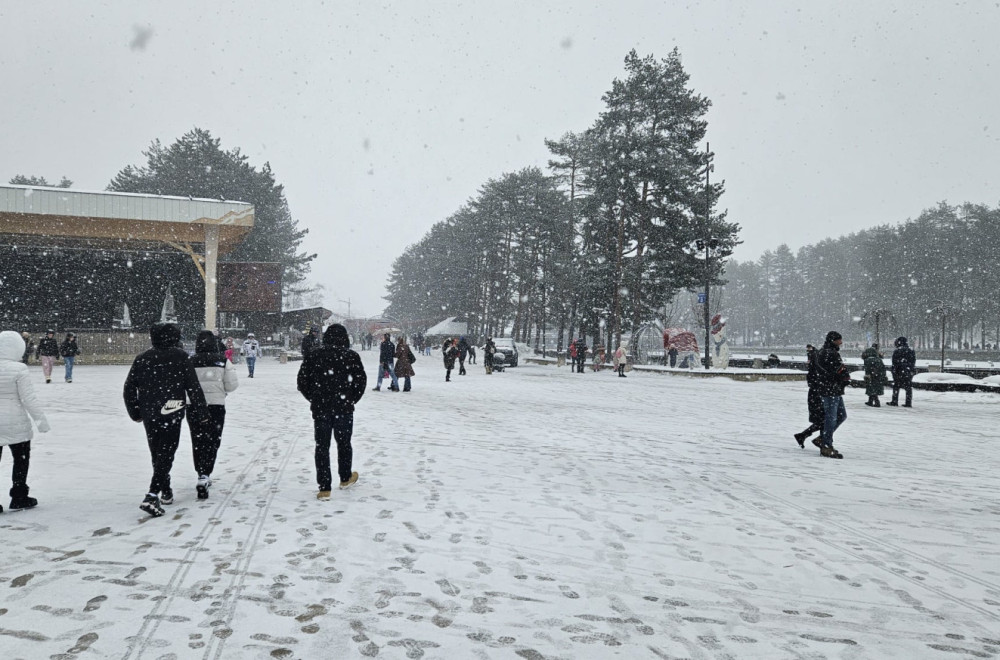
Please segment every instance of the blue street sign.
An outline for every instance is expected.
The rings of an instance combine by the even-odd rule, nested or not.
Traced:
[[[706,294],[704,293],[698,293],[698,304],[704,304],[706,301]]]

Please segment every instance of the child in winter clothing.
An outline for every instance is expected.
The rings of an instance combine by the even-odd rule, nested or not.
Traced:
[[[27,477],[30,459],[30,447],[33,434],[31,419],[35,421],[39,432],[46,433],[50,428],[48,422],[36,397],[30,380],[28,367],[21,362],[25,349],[25,342],[18,333],[11,331],[0,332],[0,458],[3,446],[8,446],[13,459],[12,481],[10,509],[15,510],[37,506],[37,500],[28,496]]]
[[[190,413],[199,423],[207,425],[211,423],[204,394],[195,371],[185,351],[178,347],[181,339],[180,329],[174,323],[156,323],[149,330],[153,347],[140,355],[134,361],[125,382],[123,395],[128,414],[133,421],[143,423],[152,459],[153,473],[148,492],[139,508],[154,517],[162,516],[164,512],[161,504],[173,504],[170,471],[179,442],[182,422],[185,415],[186,398],[190,403]]]
[[[207,403],[210,422],[200,425],[197,420],[187,417],[191,436],[195,469],[198,475],[197,492],[198,499],[207,499],[212,482],[211,476],[216,460],[226,415],[225,403],[226,395],[238,388],[238,376],[234,366],[225,355],[217,352],[222,346],[211,330],[204,330],[199,333],[196,343],[195,355],[190,358]],[[225,353],[231,353],[231,349],[227,349]]]

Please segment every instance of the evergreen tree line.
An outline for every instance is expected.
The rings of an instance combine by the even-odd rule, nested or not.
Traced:
[[[906,336],[919,348],[939,348],[943,319],[946,348],[986,347],[1000,342],[1000,269],[995,268],[1000,254],[1000,208],[969,204],[952,206],[942,203],[921,213],[917,218],[895,226],[885,225],[807,246],[794,253],[785,244],[764,253],[757,261],[731,262],[726,266],[723,304],[730,341],[747,345],[788,346],[820,341],[833,328],[843,333],[846,341],[875,341],[876,323],[883,348],[898,335]]]
[[[471,335],[505,336],[508,329],[517,340],[539,344],[543,333],[554,334],[560,350],[578,333],[600,338],[610,346],[652,319],[678,291],[689,289],[707,278],[718,284],[722,261],[738,242],[739,227],[716,209],[725,185],[706,180],[712,154],[699,148],[706,135],[709,100],[691,90],[677,49],[666,58],[640,57],[632,50],[625,59],[626,78],[614,81],[602,98],[605,107],[588,130],[545,142],[552,156],[547,172],[531,167],[486,181],[475,196],[396,259],[387,286],[388,316],[410,322],[454,316],[467,318]],[[716,238],[715,257],[707,268],[695,241]]]

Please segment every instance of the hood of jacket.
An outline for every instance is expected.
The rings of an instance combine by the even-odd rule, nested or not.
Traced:
[[[21,336],[16,332],[12,331],[4,331],[0,333],[0,360],[8,360],[17,362],[22,359],[25,349],[25,343]]]
[[[166,348],[173,347],[181,340],[181,332],[177,325],[170,323],[155,323],[150,329],[150,334],[152,345],[156,348]]]
[[[329,346],[340,348],[350,348],[350,341],[348,333],[345,327],[340,324],[332,324],[325,331],[323,337],[323,344]]]
[[[895,340],[894,345],[896,348],[903,347],[908,347],[908,341],[906,337],[900,337]]]
[[[219,341],[212,330],[203,330],[199,332],[196,340],[195,351],[197,353],[219,353]]]

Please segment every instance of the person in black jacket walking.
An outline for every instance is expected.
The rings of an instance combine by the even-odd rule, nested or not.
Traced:
[[[65,381],[72,384],[73,370],[75,359],[80,353],[79,347],[76,341],[76,334],[69,332],[60,346],[60,354],[64,360],[65,368]]]
[[[185,416],[186,398],[189,403],[190,414],[200,424],[210,423],[206,400],[194,369],[185,350],[178,348],[181,338],[180,330],[174,323],[156,323],[149,329],[153,347],[136,357],[125,381],[123,396],[127,412],[133,421],[143,423],[152,460],[153,474],[147,494],[139,507],[154,518],[164,514],[162,504],[173,504],[170,472],[180,438],[182,422]]]
[[[303,358],[310,352],[315,349],[321,347],[322,343],[319,336],[319,329],[313,325],[308,328],[301,342],[301,351]]]
[[[810,344],[806,344],[806,352],[808,365],[807,380],[807,408],[810,425],[800,433],[793,434],[801,449],[804,448],[804,442],[813,432],[820,431],[820,437],[812,441],[818,447],[822,447],[822,432],[825,416],[821,396],[818,389],[818,376],[816,362],[816,348]]]
[[[44,338],[41,339],[35,351],[36,359],[40,359],[46,384],[51,383],[51,374],[53,365],[59,354],[59,346],[55,339],[53,330],[47,330]]]
[[[906,392],[903,407],[912,407],[912,379],[915,372],[915,352],[908,346],[907,337],[898,337],[894,343],[895,349],[892,356],[893,393],[891,401],[885,405],[898,406],[899,392],[901,388]]]
[[[386,373],[391,379],[390,391],[398,392],[400,389],[394,367],[395,353],[396,347],[391,341],[389,333],[384,333],[382,341],[379,348],[380,354],[377,381],[374,391],[380,391],[382,380]]]
[[[442,356],[446,373],[445,381],[450,383],[450,375],[452,370],[454,369],[455,361],[458,355],[458,350],[453,339],[447,338],[442,346]]]
[[[829,331],[824,344],[816,357],[817,373],[817,385],[824,411],[824,420],[820,450],[823,456],[835,458],[844,457],[833,446],[834,433],[847,418],[843,397],[844,390],[850,378],[839,353],[842,337],[838,331]]]
[[[469,348],[469,344],[465,337],[461,336],[457,344],[459,367],[459,375],[466,375],[465,362],[468,355]]]
[[[351,444],[355,407],[364,394],[367,382],[360,356],[350,348],[350,341],[346,328],[340,324],[332,324],[324,333],[322,346],[305,356],[297,377],[297,388],[309,402],[314,422],[316,471],[319,489],[317,499],[327,499],[331,496],[332,478],[330,459],[331,434],[336,440],[340,489],[346,489],[358,481],[358,472],[352,471],[353,451]]]

